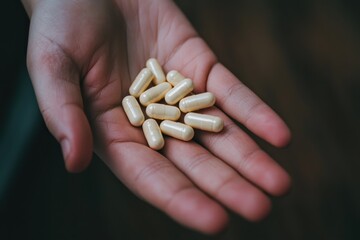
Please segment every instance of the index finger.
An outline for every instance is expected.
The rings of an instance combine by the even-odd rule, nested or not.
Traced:
[[[207,81],[207,90],[215,94],[217,101],[217,106],[233,118],[241,123],[251,131],[257,135],[275,146],[280,147],[285,146],[290,140],[291,134],[289,129],[281,118],[266,104],[248,88],[241,82],[227,69],[222,64],[218,63],[211,68]]]

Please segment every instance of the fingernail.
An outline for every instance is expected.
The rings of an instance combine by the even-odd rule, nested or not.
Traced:
[[[68,156],[70,152],[70,141],[67,139],[65,139],[61,141],[61,146],[64,159],[66,161]]]

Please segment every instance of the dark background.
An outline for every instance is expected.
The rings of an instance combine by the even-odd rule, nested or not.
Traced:
[[[284,149],[275,149],[259,139],[255,138],[293,177],[293,189],[287,196],[274,199],[273,211],[269,217],[260,223],[250,223],[233,214],[228,229],[216,236],[204,236],[182,227],[157,210],[133,196],[112,174],[102,162],[95,158],[90,167],[84,173],[73,175],[65,171],[59,146],[47,131],[39,114],[25,67],[26,39],[28,28],[28,20],[19,1],[3,1],[1,10],[0,23],[1,30],[0,47],[2,56],[0,62],[0,239],[214,239],[360,239],[360,140],[360,1],[320,0],[295,1],[275,0],[229,1],[179,0],[178,3],[195,27],[226,66],[283,117],[293,131],[293,140],[290,146]]]

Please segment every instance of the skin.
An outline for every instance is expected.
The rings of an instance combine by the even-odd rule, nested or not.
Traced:
[[[213,53],[196,32],[175,4],[169,0],[126,1],[122,0],[22,0],[31,20],[27,59],[28,67],[41,112],[50,131],[61,145],[67,170],[71,172],[79,172],[87,167],[94,151],[123,183],[137,195],[163,211],[178,222],[188,227],[209,234],[221,231],[228,222],[227,208],[251,221],[256,221],[265,217],[271,209],[271,203],[267,194],[277,196],[284,194],[290,187],[290,176],[250,138],[234,121],[238,122],[260,137],[277,147],[285,146],[290,141],[290,132],[285,124],[270,107],[265,104],[218,61]],[[121,106],[121,99],[126,96],[131,82],[150,57],[156,57],[166,72],[175,69],[194,80],[195,92],[211,91],[217,98],[216,107],[203,112],[220,116],[225,122],[224,130],[217,134],[198,131],[194,141],[184,142],[166,137],[166,146],[160,153],[147,147],[141,128],[135,128],[130,125]]]

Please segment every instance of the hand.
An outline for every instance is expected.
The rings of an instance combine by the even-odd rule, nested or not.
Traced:
[[[234,121],[239,122],[257,135],[278,147],[286,145],[290,138],[290,132],[282,120],[265,104],[222,65],[218,62],[211,50],[197,34],[177,7],[169,0],[130,1],[90,0],[23,0],[31,19],[28,52],[28,67],[40,108],[48,128],[61,145],[67,169],[72,172],[82,171],[89,163],[93,149],[123,183],[136,194],[160,209],[182,224],[205,233],[212,233],[221,230],[228,220],[225,207],[252,221],[260,220],[269,212],[271,204],[265,192],[274,196],[284,194],[290,186],[290,179],[286,172],[260,148]],[[224,131],[216,134],[198,131],[194,141],[188,143],[167,137],[165,147],[160,153],[147,147],[141,128],[135,128],[130,125],[121,107],[121,99],[126,96],[131,82],[150,57],[157,58],[166,72],[175,69],[194,80],[195,92],[211,91],[217,98],[216,108],[206,111],[222,118],[225,123]]]

